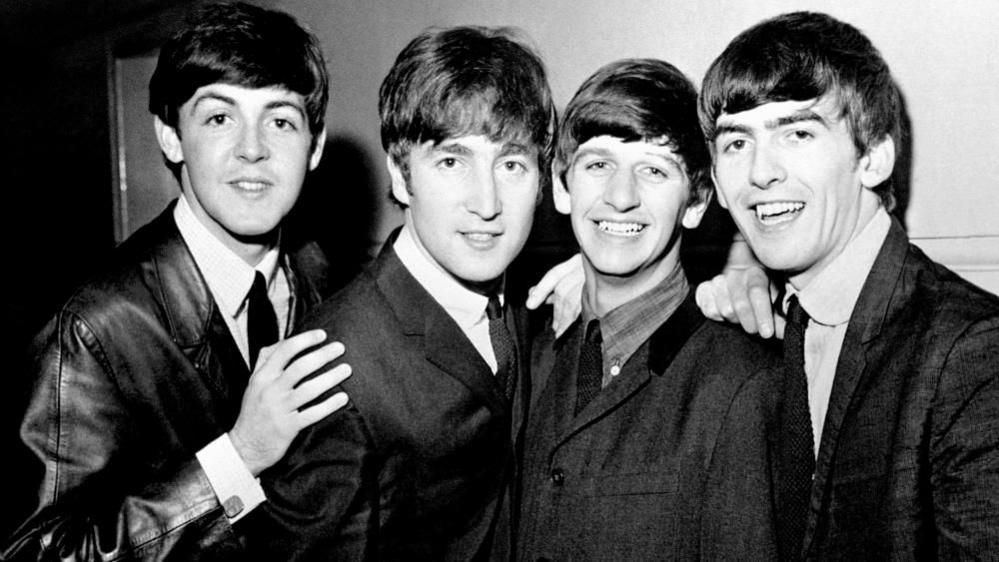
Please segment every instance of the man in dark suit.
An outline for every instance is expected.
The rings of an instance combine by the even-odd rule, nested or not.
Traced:
[[[504,272],[527,240],[549,158],[554,111],[541,60],[508,30],[471,27],[426,30],[403,49],[380,87],[381,135],[392,182],[391,194],[405,209],[404,225],[392,235],[373,265],[310,316],[304,327],[319,327],[346,344],[355,374],[344,388],[352,399],[346,409],[305,431],[287,457],[263,475],[269,503],[251,537],[264,537],[263,551],[273,560],[344,559],[476,560],[489,556],[492,547],[508,549],[509,485],[514,467],[512,397],[527,361],[523,322],[509,314],[518,296],[504,293]]]
[[[712,195],[709,179],[710,156],[697,121],[695,88],[675,66],[654,59],[627,59],[602,67],[582,85],[563,113],[553,168],[555,209],[568,215],[581,249],[584,274],[582,318],[558,338],[549,328],[534,342],[529,413],[525,428],[522,503],[517,542],[520,560],[611,560],[771,558],[775,555],[769,485],[768,424],[777,408],[775,355],[735,327],[705,321],[695,305],[679,258],[682,227],[697,227]]]
[[[350,370],[345,365],[298,386],[299,381],[343,352],[339,342],[294,358],[324,340],[323,332],[308,332],[265,348],[291,329],[324,294],[327,264],[316,244],[279,243],[280,223],[298,197],[305,174],[317,165],[323,148],[327,77],[317,41],[286,14],[238,4],[209,6],[163,47],[150,88],[150,105],[163,154],[181,184],[181,198],[119,247],[106,271],[79,288],[38,336],[32,349],[34,391],[20,430],[23,440],[38,462],[38,506],[9,541],[5,558],[70,560],[243,558],[233,524],[265,500],[255,476],[283,454],[298,430],[347,402],[340,394],[300,413],[297,408],[334,387]]]
[[[854,27],[823,14],[794,12],[765,21],[740,34],[712,64],[703,84],[699,109],[702,125],[713,150],[716,190],[760,262],[782,278],[786,295],[774,305],[789,316],[784,335],[789,377],[785,397],[787,417],[781,420],[781,458],[791,460],[778,468],[778,527],[784,559],[994,559],[999,551],[999,299],[959,278],[910,244],[900,224],[888,215],[894,203],[889,179],[899,144],[899,96],[886,64],[868,38]],[[752,318],[750,298],[737,289],[738,308]],[[715,297],[728,298],[725,280],[714,285],[723,288]],[[797,489],[795,474],[804,474],[804,485]],[[719,305],[706,297],[707,309]]]

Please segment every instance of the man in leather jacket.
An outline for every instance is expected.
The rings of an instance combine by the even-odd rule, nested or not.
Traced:
[[[79,288],[36,338],[30,352],[35,386],[21,428],[22,439],[37,461],[37,506],[4,547],[3,557],[14,559],[99,560],[125,558],[219,559],[242,551],[233,525],[265,499],[255,476],[282,457],[298,431],[344,405],[346,395],[328,392],[350,373],[347,365],[309,376],[344,352],[340,343],[321,345],[326,335],[319,329],[267,345],[292,331],[307,310],[324,296],[328,265],[316,244],[292,244],[280,235],[280,224],[298,198],[306,173],[317,166],[324,146],[328,79],[317,40],[286,14],[240,4],[209,6],[163,47],[150,87],[150,107],[165,160],[181,184],[181,197],[116,249],[112,262],[102,273]],[[331,397],[299,410],[324,393]]]

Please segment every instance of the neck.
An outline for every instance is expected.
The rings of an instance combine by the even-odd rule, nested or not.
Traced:
[[[599,272],[584,256],[583,263],[585,282],[583,293],[595,315],[600,318],[622,305],[647,292],[678,272],[683,273],[677,254],[671,253],[651,266],[624,276],[611,275]]]

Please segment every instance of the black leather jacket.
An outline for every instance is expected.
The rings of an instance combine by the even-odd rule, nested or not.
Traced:
[[[80,288],[40,333],[31,347],[34,384],[31,400],[21,427],[22,440],[44,467],[37,485],[39,505],[6,544],[3,555],[15,559],[107,560],[123,558],[196,560],[226,558],[241,551],[241,545],[194,454],[234,425],[249,372],[175,224],[172,206],[116,249],[108,272]],[[294,319],[299,318],[326,293],[327,263],[318,245],[309,244],[288,252],[289,281],[295,296]]]

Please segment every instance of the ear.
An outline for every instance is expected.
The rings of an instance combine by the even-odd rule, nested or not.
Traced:
[[[714,191],[718,198],[719,205],[726,210],[729,210],[729,206],[727,201],[725,198],[724,192],[720,189],[718,180],[717,180],[715,167],[713,165],[711,168],[711,179],[714,186]]]
[[[885,181],[892,173],[895,161],[895,149],[893,139],[887,135],[883,140],[871,146],[866,154],[862,156],[859,163],[861,184],[868,189],[872,189]]]
[[[711,190],[707,189],[703,189],[698,192],[699,196],[695,200],[690,202],[684,212],[681,223],[686,229],[694,229],[699,225],[707,208],[712,196]]]
[[[569,215],[571,212],[571,197],[565,184],[562,174],[552,172],[552,184],[553,202],[556,209],[560,214]]]
[[[321,160],[326,141],[326,128],[324,127],[314,139],[314,147],[309,162],[309,171],[315,170]]]
[[[181,164],[184,160],[183,149],[177,131],[172,127],[163,123],[159,116],[154,116],[154,127],[158,143],[162,151],[167,158],[171,162],[175,164]]]
[[[401,204],[408,206],[410,197],[405,178],[402,171],[394,160],[391,155],[386,155],[386,164],[391,180],[391,191],[394,198]]]

